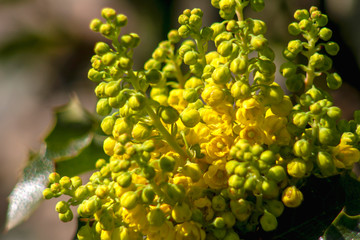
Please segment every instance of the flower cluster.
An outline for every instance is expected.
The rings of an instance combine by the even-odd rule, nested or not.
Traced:
[[[94,92],[99,99],[96,108],[98,114],[104,116],[100,126],[106,137],[102,146],[108,159],[99,159],[96,163],[97,170],[84,185],[78,177],[60,177],[56,172],[50,175],[50,187],[44,190],[44,197],[48,199],[64,194],[70,196],[69,201],[61,201],[55,206],[61,221],[69,221],[74,217],[69,205],[78,205],[77,214],[86,223],[77,233],[78,239],[166,239],[170,240],[239,239],[245,233],[251,231],[271,231],[277,228],[277,219],[286,208],[298,207],[304,199],[300,186],[308,176],[328,177],[345,172],[351,172],[352,165],[360,160],[359,144],[360,122],[359,112],[352,121],[340,120],[341,110],[333,105],[330,95],[313,84],[318,76],[325,75],[329,87],[335,89],[341,86],[341,77],[336,73],[331,72],[331,56],[338,52],[339,46],[330,40],[332,31],[325,27],[328,18],[316,8],[296,11],[294,16],[297,21],[289,25],[289,34],[302,36],[305,41],[291,40],[283,54],[288,61],[279,68],[291,92],[305,91],[294,98],[286,95],[275,79],[274,53],[265,37],[267,27],[264,21],[243,17],[243,9],[249,5],[255,11],[263,10],[264,0],[212,0],[211,2],[225,21],[202,27],[203,12],[199,9],[185,10],[178,18],[180,28],[169,32],[167,40],[160,43],[142,70],[133,70],[133,50],[139,43],[139,36],[134,33],[120,35],[121,28],[126,25],[127,17],[108,8],[101,10],[106,22],[96,19],[89,24],[92,30],[111,40],[112,46],[104,42],[97,42],[88,78],[98,84]],[[296,58],[300,54],[306,57],[307,64],[298,64]],[[217,51],[208,51],[209,43],[214,43]]]

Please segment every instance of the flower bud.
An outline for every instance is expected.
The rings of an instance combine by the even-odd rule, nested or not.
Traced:
[[[248,83],[243,82],[239,81],[236,81],[232,86],[230,92],[231,90],[231,95],[236,99],[244,99],[251,95],[251,89]]]
[[[247,62],[245,58],[242,58],[238,57],[233,60],[230,65],[230,70],[235,74],[242,74],[246,72],[248,66]]]
[[[320,151],[317,156],[316,159],[316,164],[319,169],[320,169],[321,175],[325,177],[329,177],[334,175],[337,174],[337,170],[334,163],[334,160],[331,154],[327,152],[321,151]]]
[[[175,222],[180,223],[188,221],[191,219],[192,212],[190,209],[189,205],[183,202],[184,203],[177,203],[174,207],[171,213],[171,215]]]
[[[280,67],[280,71],[282,75],[286,78],[290,78],[291,76],[295,75],[297,70],[297,66],[293,63],[291,62],[287,62],[283,64]]]
[[[101,56],[109,52],[110,52],[110,47],[107,43],[103,42],[97,42],[95,46],[94,51],[97,55]]]
[[[77,239],[80,240],[86,240],[93,239],[93,233],[92,228],[88,225],[90,224],[85,224],[87,225],[83,226],[78,230],[77,235]]]
[[[185,25],[181,25],[178,30],[179,36],[181,36],[183,38],[187,38],[190,34],[191,31],[190,28]]]
[[[287,171],[290,176],[297,178],[303,178],[305,175],[307,171],[306,163],[301,159],[300,158],[296,158],[292,160],[287,164]]]
[[[215,106],[223,103],[223,101],[225,98],[225,94],[221,87],[217,85],[213,84],[215,85],[206,85],[201,95],[204,102],[210,106]]]
[[[229,14],[233,12],[236,6],[236,4],[235,0],[221,0],[219,3],[219,7],[224,13]]]
[[[329,42],[325,44],[325,49],[328,54],[332,56],[334,56],[338,53],[339,49],[340,49],[338,44],[334,42]]]
[[[163,156],[160,158],[160,162],[159,162],[161,170],[165,172],[172,172],[174,169],[176,162],[176,161],[173,157],[169,156]]]
[[[264,198],[276,198],[279,194],[279,188],[276,182],[272,180],[266,180],[262,182],[261,187],[262,193]]]
[[[88,72],[88,77],[91,81],[96,82],[100,82],[102,79],[103,75],[98,71],[93,68],[91,68]]]
[[[164,212],[159,208],[154,208],[156,209],[152,209],[147,215],[147,219],[149,222],[151,226],[161,226],[166,220],[166,218]]]
[[[122,27],[126,26],[127,22],[127,16],[126,16],[122,14],[118,14],[118,16],[117,14],[114,22],[117,27]]]
[[[200,28],[202,24],[202,17],[198,15],[194,14],[191,14],[190,18],[189,19],[189,26],[191,26],[194,30],[199,29],[200,29]]]
[[[184,63],[188,65],[193,65],[197,63],[198,57],[198,53],[195,51],[187,51],[184,55]]]
[[[219,211],[220,212],[224,211],[227,206],[227,204],[224,198],[225,197],[223,197],[219,195],[215,195],[212,199],[212,207],[215,211]]]
[[[151,187],[149,186],[145,187],[142,191],[141,195],[141,199],[144,203],[148,203],[149,204],[153,202],[151,201],[153,201],[155,197],[155,193]]]
[[[303,195],[299,189],[298,189],[294,186],[288,186],[283,192],[282,197],[282,201],[286,207],[293,208],[298,207],[301,203],[303,200]]]
[[[133,209],[137,204],[138,202],[138,197],[136,193],[132,191],[128,191],[123,194],[120,199],[121,206],[124,207],[129,210]]]
[[[271,165],[274,164],[275,164],[276,158],[274,152],[270,150],[265,150],[267,151],[262,152],[260,156],[260,160],[261,160]]]
[[[267,200],[265,203],[265,209],[276,217],[278,217],[283,213],[284,209],[284,205],[281,201],[275,200]]]
[[[211,0],[211,5],[214,7],[219,9],[220,8],[219,3],[221,0]]]
[[[54,194],[50,188],[47,188],[43,190],[42,195],[43,193],[43,198],[46,199],[50,199],[54,197]]]
[[[216,217],[213,221],[212,223],[215,228],[221,229],[225,227],[226,225],[224,218],[220,217]]]
[[[230,41],[224,41],[220,43],[217,48],[217,52],[224,57],[229,57],[227,56],[231,55],[233,49],[232,42]]]
[[[328,29],[330,28],[323,27],[323,29],[322,27],[319,33],[319,37],[323,40],[326,41],[330,40],[330,39],[332,36],[332,30]]]
[[[234,230],[230,229],[231,230],[228,230],[224,238],[222,239],[225,240],[240,240],[240,238],[236,232]]]
[[[250,202],[245,200],[241,198],[242,199],[236,200],[231,200],[230,203],[231,212],[234,214],[238,221],[246,221],[250,216],[252,212],[253,207]]]
[[[101,128],[104,133],[108,135],[112,135],[111,134],[113,130],[114,124],[115,126],[115,121],[114,117],[110,116],[108,116],[104,118],[101,123]]]
[[[340,76],[338,75],[340,74],[334,73],[330,73],[332,74],[328,74],[326,79],[327,83],[327,85],[329,88],[334,90],[339,88],[342,84],[342,80]]]
[[[225,25],[221,23],[213,23],[210,28],[214,31],[213,32],[212,39],[214,39],[220,34],[226,31]]]
[[[160,71],[156,69],[151,69],[149,70],[145,73],[146,81],[151,84],[155,84],[159,83],[162,78],[162,75]]]
[[[216,36],[214,40],[215,44],[216,47],[220,45],[220,43],[224,41],[228,41],[232,39],[233,37],[232,33],[228,32],[224,32],[220,33],[220,34]]]
[[[228,180],[228,184],[230,188],[231,187],[237,189],[242,188],[245,182],[245,179],[242,177],[237,176],[239,175],[231,175]]]
[[[98,19],[96,18],[91,21],[89,26],[92,31],[97,32],[99,31],[100,27],[103,23]]]
[[[272,214],[266,210],[265,210],[263,215],[261,216],[260,221],[261,226],[263,230],[267,232],[275,230],[277,228],[278,224],[276,217]]]
[[[327,115],[331,118],[335,120],[339,119],[341,117],[341,113],[342,113],[340,108],[338,107],[333,106],[327,109]]]
[[[296,156],[301,157],[306,157],[310,156],[311,152],[312,152],[311,145],[307,140],[303,139],[296,141],[293,147],[293,151]]]
[[[182,174],[183,174],[188,177],[190,177],[193,182],[195,182],[199,181],[202,177],[203,173],[199,165],[200,164],[189,162],[182,168]]]
[[[250,0],[250,6],[253,10],[257,12],[262,11],[265,5],[264,0]]]
[[[61,178],[59,174],[57,172],[54,172],[50,173],[48,179],[50,184],[51,183],[57,183],[59,182]]]
[[[263,37],[265,36],[259,35],[255,36],[254,35],[251,39],[250,43],[253,48],[257,51],[260,51],[265,48],[268,42],[266,38]]]
[[[291,40],[288,44],[287,49],[292,53],[296,55],[302,51],[303,50],[303,46],[301,41],[299,40]]]
[[[115,29],[109,24],[107,23],[105,23],[101,25],[100,24],[99,31],[104,37],[111,38],[113,34]]]
[[[281,87],[278,85],[274,83],[269,86],[265,88],[264,88],[263,92],[264,96],[264,102],[267,104],[279,104],[282,102],[284,95],[284,93]]]
[[[185,126],[191,128],[195,126],[199,123],[200,119],[200,115],[198,111],[195,109],[191,109],[187,108],[183,110],[183,111],[180,115],[181,120]]]
[[[129,107],[134,110],[137,111],[143,109],[146,103],[146,99],[144,95],[140,93],[138,93],[133,95],[128,99],[128,101]]]
[[[294,14],[294,18],[298,21],[300,21],[304,19],[308,19],[310,15],[309,14],[308,10],[304,9],[300,9],[296,10]]]
[[[171,124],[175,123],[178,119],[179,118],[179,114],[177,110],[170,106],[167,106],[163,108],[160,113],[161,119],[167,124]]]
[[[73,218],[73,214],[71,210],[70,209],[64,213],[59,213],[59,219],[63,222],[68,222],[72,220]]]
[[[71,187],[71,181],[69,177],[65,176],[63,176],[59,181],[60,184],[63,188],[68,189]]]
[[[321,144],[326,145],[334,146],[338,144],[340,139],[335,129],[332,128],[320,127],[318,135],[318,139]]]
[[[231,73],[228,67],[222,66],[220,66],[216,68],[212,74],[212,78],[214,82],[214,83],[219,84],[225,84],[229,82],[231,78]]]
[[[111,112],[112,108],[109,104],[108,99],[106,98],[102,98],[98,100],[96,107],[96,112],[100,115],[105,116],[109,114]]]
[[[294,22],[288,25],[288,30],[289,34],[294,35],[292,36],[296,36],[300,34],[301,32],[301,30],[299,24],[296,22]]]
[[[156,174],[154,167],[150,166],[145,166],[147,167],[144,167],[142,171],[142,175],[147,179],[150,180],[154,178]]]
[[[287,87],[289,91],[293,92],[297,92],[298,91],[303,87],[304,83],[305,76],[302,74],[296,74],[286,79],[286,87]]]
[[[177,184],[172,184],[170,183],[166,185],[166,192],[170,198],[176,202],[178,202],[182,200],[185,196],[185,191],[186,191],[183,185]]]
[[[277,165],[272,167],[268,170],[266,177],[267,175],[267,178],[272,180],[276,182],[277,183],[279,183],[286,179],[286,173],[284,167],[280,166],[281,165]]]
[[[81,186],[82,184],[82,179],[78,176],[73,176],[75,177],[71,177],[70,180],[73,187],[74,188],[76,189],[77,188]]]
[[[174,30],[170,30],[167,36],[168,40],[173,44],[174,44],[178,43],[181,39],[180,35],[179,35],[178,31],[173,29]]]
[[[130,186],[132,182],[132,174],[128,172],[124,172],[116,178],[116,181],[121,187],[126,188]]]
[[[139,123],[135,124],[132,130],[132,136],[135,140],[140,141],[147,139],[151,134],[152,128],[146,124],[145,123],[137,122]]]
[[[56,204],[55,208],[56,212],[64,214],[65,213],[69,210],[70,210],[69,205],[69,204],[64,201],[60,201]]]
[[[304,31],[310,31],[310,30],[312,26],[312,22],[307,19],[304,19],[300,21],[299,24],[300,29]]]

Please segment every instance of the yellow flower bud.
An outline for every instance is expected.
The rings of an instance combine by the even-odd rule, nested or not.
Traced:
[[[282,197],[282,201],[286,207],[293,208],[298,207],[301,203],[303,200],[303,195],[299,189],[298,189],[294,186],[289,186],[291,187],[287,187],[283,192]]]
[[[180,223],[188,221],[191,219],[192,212],[190,209],[189,205],[185,203],[177,203],[172,210],[171,215],[175,222]]]
[[[306,164],[303,160],[299,158],[296,158],[292,160],[287,164],[287,171],[289,175],[293,177],[300,178],[304,177],[307,171]]]
[[[180,115],[181,120],[183,124],[187,127],[191,128],[195,126],[199,123],[200,119],[200,115],[198,111],[195,109],[186,108]]]

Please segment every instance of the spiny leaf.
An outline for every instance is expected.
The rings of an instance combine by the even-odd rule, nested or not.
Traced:
[[[46,153],[47,157],[55,161],[65,160],[76,156],[86,147],[91,143],[95,124],[95,118],[82,107],[77,98],[72,98],[68,104],[55,110],[56,121],[54,127],[50,133],[45,139],[45,142],[47,146]]]
[[[48,181],[48,175],[53,172],[54,168],[53,162],[49,159],[45,157],[45,154],[41,153],[37,153],[35,154],[31,154],[27,166],[24,168],[21,180],[15,186],[9,197],[9,203],[8,207],[6,224],[5,229],[9,230],[13,228],[28,218],[37,207],[42,199],[42,191],[47,187]]]

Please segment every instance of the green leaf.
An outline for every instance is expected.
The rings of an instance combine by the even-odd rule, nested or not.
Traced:
[[[91,143],[96,122],[95,118],[82,107],[77,98],[72,98],[69,103],[62,107],[57,108],[55,111],[56,122],[50,134],[45,138],[46,148],[46,156],[56,162],[75,157],[85,148]]]
[[[56,171],[62,176],[67,176],[71,177],[95,169],[95,165],[96,161],[100,158],[105,158],[106,156],[103,151],[102,146],[102,142],[99,136],[95,134],[95,137],[89,146],[87,146],[78,156],[63,161],[59,161],[55,163],[55,167]]]
[[[6,230],[10,230],[28,218],[37,207],[42,199],[42,191],[47,187],[48,181],[48,175],[54,170],[54,166],[53,162],[49,159],[42,153],[31,153],[30,156],[29,161],[27,165],[23,171],[22,177],[19,182],[15,186],[9,197],[9,203],[7,213]]]

